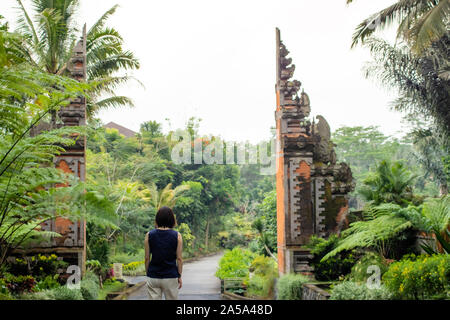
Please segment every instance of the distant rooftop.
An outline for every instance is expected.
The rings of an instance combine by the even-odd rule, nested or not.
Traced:
[[[120,132],[119,133],[128,138],[133,137],[138,133],[130,129],[124,127],[118,124],[113,122],[109,122],[108,124],[104,125],[104,128],[115,129],[116,129]]]

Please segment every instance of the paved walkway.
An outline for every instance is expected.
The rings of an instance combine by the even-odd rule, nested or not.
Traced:
[[[179,294],[179,300],[221,300],[220,287],[220,280],[214,276],[218,266],[218,262],[222,255],[221,253],[213,256],[202,258],[196,261],[186,263],[183,267],[183,286]],[[145,285],[140,290],[130,295],[129,300],[147,300],[148,297]],[[140,276],[138,277],[125,277],[128,282],[133,283],[137,283],[148,279],[144,276]]]

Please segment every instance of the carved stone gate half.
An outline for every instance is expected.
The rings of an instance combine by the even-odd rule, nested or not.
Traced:
[[[61,218],[47,221],[41,226],[43,230],[57,232],[62,237],[53,238],[48,242],[34,244],[30,247],[18,249],[14,253],[24,254],[47,253],[55,253],[66,261],[73,265],[78,265],[84,274],[86,255],[86,225],[85,221],[79,221],[73,222],[67,219]],[[65,147],[65,151],[54,158],[54,163],[55,167],[67,173],[71,173],[78,177],[81,181],[85,181],[86,173],[86,160],[85,156],[86,146],[86,137],[76,137],[76,143],[69,147]],[[37,134],[41,131],[66,126],[84,126],[86,122],[86,102],[85,97],[79,97],[72,100],[69,105],[60,109],[58,116],[62,123],[55,124],[41,123],[32,130],[31,134]],[[74,48],[72,56],[68,64],[68,68],[71,77],[81,82],[86,81],[86,27],[84,27],[82,38]]]
[[[276,28],[276,98],[277,104],[275,116],[276,120],[277,142],[277,171],[276,176],[277,198],[277,226],[278,260],[280,273],[300,272],[309,273],[313,271],[309,264],[311,256],[308,250],[304,246],[312,235],[327,237],[332,233],[339,232],[346,223],[346,216],[348,208],[348,202],[347,193],[354,189],[351,169],[344,163],[336,164],[336,157],[328,123],[322,116],[316,116],[318,122],[308,120],[311,111],[309,96],[303,91],[299,93],[301,86],[300,80],[291,80],[296,66],[292,64],[292,59],[287,57],[289,53],[280,38],[280,31]]]

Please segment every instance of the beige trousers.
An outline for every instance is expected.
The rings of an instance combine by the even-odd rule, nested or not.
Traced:
[[[178,279],[176,278],[156,279],[158,278],[148,278],[147,283],[147,288],[150,301],[151,300],[162,300],[162,295],[164,294],[166,300],[178,300]]]

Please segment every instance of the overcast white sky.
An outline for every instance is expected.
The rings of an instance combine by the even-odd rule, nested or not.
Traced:
[[[289,50],[296,66],[295,78],[302,81],[304,90],[310,95],[313,115],[321,114],[329,121],[332,130],[342,126],[377,125],[387,134],[393,134],[401,129],[400,114],[389,110],[390,96],[373,82],[364,78],[361,69],[370,58],[366,49],[350,50],[351,38],[355,26],[372,13],[391,4],[393,0],[357,1],[348,7],[343,0],[310,1],[302,0],[231,0],[223,1],[203,0],[169,0],[159,1],[137,0],[103,0],[95,1],[81,0],[82,10],[78,20],[87,23],[88,27],[109,8],[117,3],[121,6],[109,24],[118,29],[126,41],[126,46],[140,58],[142,68],[133,74],[145,85],[145,89],[133,84],[119,90],[118,94],[130,96],[134,99],[137,108],[112,110],[99,114],[104,122],[113,121],[137,131],[140,123],[149,120],[154,120],[164,123],[164,131],[170,129],[165,119],[170,118],[172,129],[183,127],[190,116],[202,118],[201,133],[219,135],[228,140],[249,140],[255,142],[270,136],[270,127],[274,125],[275,95],[275,26],[281,29],[281,37]],[[15,0],[1,0],[1,13],[11,22],[15,20]]]

